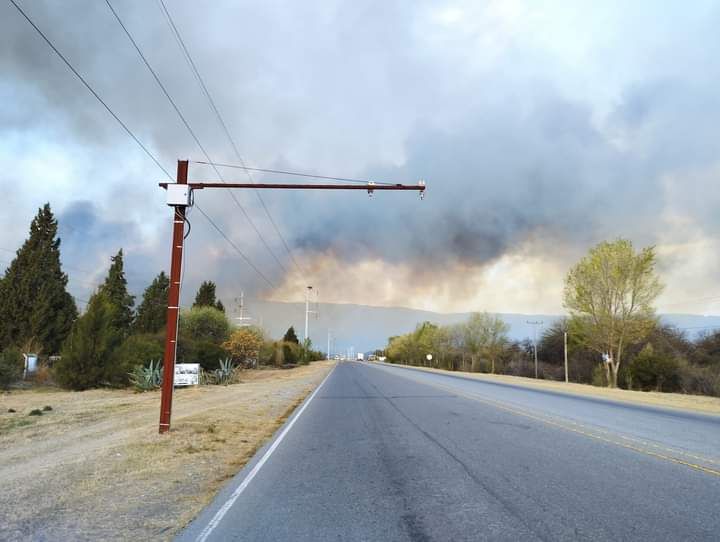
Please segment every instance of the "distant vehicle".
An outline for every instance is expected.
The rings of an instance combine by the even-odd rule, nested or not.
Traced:
[[[362,353],[357,353],[357,361],[364,361],[364,354]]]

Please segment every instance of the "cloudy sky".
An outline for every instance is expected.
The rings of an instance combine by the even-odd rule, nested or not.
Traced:
[[[639,246],[657,245],[660,274],[667,285],[659,310],[720,315],[720,239],[720,88],[720,5],[716,2],[577,2],[276,1],[203,3],[168,0],[166,4],[242,155],[249,165],[406,183],[425,180],[429,189],[423,202],[413,193],[301,193],[263,192],[263,201],[292,250],[293,262],[254,192],[238,192],[235,197],[253,220],[254,228],[226,191],[203,191],[195,199],[265,276],[258,275],[194,208],[190,215],[192,230],[187,244],[184,303],[189,301],[201,279],[215,280],[226,302],[243,290],[251,297],[299,301],[308,282],[319,290],[321,301],[407,306],[443,311],[561,312],[562,281],[567,269],[595,243],[623,235]],[[124,248],[130,285],[136,294],[169,262],[169,212],[157,183],[166,177],[51,51],[10,3],[0,3],[0,178],[4,204],[0,219],[0,267],[8,264],[38,207],[48,200],[59,218],[63,254],[72,293],[83,300],[103,277],[112,253]],[[205,159],[147,70],[104,1],[72,0],[67,2],[17,1],[172,175],[178,158]],[[112,0],[113,5],[215,162],[239,162],[185,61],[158,3],[136,0]],[[211,168],[192,164],[191,179],[215,178]],[[247,181],[241,169],[222,169],[225,180]],[[254,180],[288,180],[284,177],[254,175]]]

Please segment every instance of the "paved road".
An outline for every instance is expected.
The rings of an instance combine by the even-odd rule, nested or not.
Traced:
[[[354,363],[340,363],[312,398],[304,404],[272,443],[268,444],[178,539],[300,541],[348,540],[389,541],[508,540],[720,540],[720,418],[632,406],[422,372],[413,369]]]

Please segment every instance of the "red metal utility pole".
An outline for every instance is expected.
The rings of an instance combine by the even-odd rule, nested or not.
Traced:
[[[163,368],[163,374],[159,428],[159,433],[166,433],[170,428],[177,343],[180,297],[180,284],[184,238],[184,230],[186,206],[182,205],[175,205],[173,216],[173,240],[172,244],[170,278],[167,313],[166,334]],[[188,172],[188,160],[178,161],[177,170],[177,184],[187,184]]]
[[[367,185],[267,183],[222,183],[215,181],[196,181],[188,182],[188,161],[178,161],[177,183],[160,182],[160,186],[168,191],[168,204],[174,207],[173,222],[173,237],[166,331],[159,431],[161,433],[168,432],[170,428],[174,382],[174,371],[176,358],[180,293],[180,284],[186,207],[192,204],[192,190],[217,188],[268,189],[355,190],[365,190],[370,196],[377,190],[418,191],[422,199],[426,187],[422,181],[415,185],[389,184],[376,184],[368,181]]]

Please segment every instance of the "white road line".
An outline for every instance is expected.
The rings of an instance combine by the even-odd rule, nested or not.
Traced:
[[[320,390],[337,366],[337,363],[315,390],[288,424],[242,482],[218,511],[199,535],[196,539],[196,542],[205,542],[235,502],[247,487],[279,445],[313,399]]]

